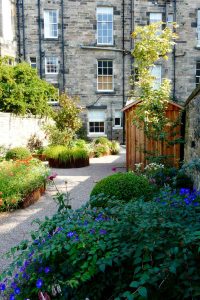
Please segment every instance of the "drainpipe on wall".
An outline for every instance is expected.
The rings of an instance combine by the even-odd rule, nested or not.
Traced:
[[[17,16],[17,29],[18,35],[17,33],[18,39],[18,53],[19,61],[21,61],[21,41],[20,26],[20,5],[19,0],[17,0],[16,4]]]
[[[122,105],[124,108],[125,104],[125,0],[122,0],[122,50],[123,48],[122,57],[122,87],[123,103]],[[125,115],[123,111],[123,144],[125,144]]]
[[[41,78],[43,77],[42,70],[42,49],[41,34],[41,10],[40,8],[41,4],[40,0],[38,0],[38,30],[39,46],[39,59],[40,65],[39,69],[40,77]]]
[[[61,11],[62,27],[62,59],[63,67],[62,72],[63,72],[62,77],[63,85],[62,90],[64,93],[65,89],[65,52],[64,37],[64,2],[65,1],[61,0]]]
[[[174,45],[173,54],[173,66],[174,71],[173,78],[174,76],[173,91],[173,99],[175,102],[176,98],[176,45]],[[177,5],[176,0],[174,0],[174,22],[178,21],[177,20]],[[176,31],[176,29],[173,30]]]
[[[22,29],[23,33],[23,58],[25,62],[26,59],[26,48],[25,33],[25,23],[24,8],[24,0],[22,0],[21,4],[22,6],[22,25],[23,31]]]

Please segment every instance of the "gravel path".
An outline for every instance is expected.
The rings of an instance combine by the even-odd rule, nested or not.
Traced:
[[[68,190],[70,193],[72,199],[71,204],[73,209],[79,208],[82,204],[86,203],[89,198],[89,195],[93,187],[97,181],[106,176],[113,173],[112,168],[117,166],[117,171],[125,171],[125,151],[123,148],[120,155],[97,158],[92,158],[90,161],[90,166],[84,168],[70,169],[53,169],[58,175],[55,181],[60,191],[61,190],[65,189],[65,181],[67,181]],[[46,216],[52,216],[56,211],[56,205],[51,196],[57,193],[53,187],[48,187],[46,193],[39,201],[27,208],[10,213],[0,213],[0,256],[8,251],[12,247],[18,244],[21,240],[30,238],[30,232],[33,231],[36,225],[31,223],[37,218],[42,219]],[[0,257],[0,274],[10,262],[5,259]]]

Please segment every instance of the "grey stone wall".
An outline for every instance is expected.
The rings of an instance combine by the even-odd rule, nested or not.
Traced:
[[[61,0],[41,0],[41,23],[41,43],[42,53],[39,52],[39,29],[38,24],[39,20],[38,13],[37,1],[28,0],[24,0],[25,16],[24,22],[21,26],[20,34],[21,38],[21,54],[23,54],[23,24],[25,27],[25,49],[26,59],[28,62],[30,57],[37,57],[37,62],[38,72],[41,72],[44,79],[56,85],[61,91],[64,90],[72,96],[79,96],[81,104],[86,110],[85,125],[88,129],[87,111],[87,107],[91,105],[100,106],[107,106],[106,111],[106,134],[111,138],[116,138],[122,140],[123,129],[113,129],[113,116],[115,109],[121,109],[129,94],[129,77],[131,73],[131,58],[130,54],[125,55],[125,97],[123,100],[123,91],[122,86],[123,78],[122,67],[123,55],[121,51],[122,47],[123,30],[122,25],[122,0],[105,0],[101,1],[95,0],[75,0],[77,1],[64,0],[64,54],[65,62],[63,67],[62,50],[62,35]],[[172,97],[181,103],[185,101],[195,87],[196,61],[200,59],[200,49],[196,48],[197,42],[197,9],[200,8],[200,0],[193,1],[185,0],[177,0],[176,14],[174,14],[174,1],[159,0],[157,5],[156,1],[144,0],[132,0],[133,8],[131,12],[131,0],[125,0],[125,47],[129,52],[131,49],[130,32],[138,25],[145,25],[149,23],[149,16],[150,12],[162,12],[164,22],[168,20],[168,15],[172,15],[179,25],[179,29],[177,31],[180,36],[175,49],[175,57],[173,52],[167,62],[162,62],[162,76],[172,79]],[[99,50],[95,49],[82,49],[81,46],[97,46],[96,39],[96,8],[99,6],[111,6],[114,10],[114,46],[106,47],[113,51],[103,49]],[[109,59],[113,60],[114,72],[114,92],[110,93],[101,93],[97,92],[97,59]],[[44,9],[58,9],[59,13],[59,32],[58,39],[44,39],[44,24],[43,13]],[[45,75],[44,57],[49,55],[54,55],[58,57],[59,61],[59,75]],[[39,69],[41,55],[41,60],[42,70]],[[63,71],[64,73],[64,83],[63,80]]]

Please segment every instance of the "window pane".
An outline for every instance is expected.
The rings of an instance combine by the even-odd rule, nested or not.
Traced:
[[[98,32],[97,30],[98,35],[97,38],[97,42],[101,44],[112,44],[113,42],[113,9],[111,8],[106,8],[100,7],[102,8],[97,8],[97,26]]]
[[[115,124],[116,126],[120,126],[121,125],[120,122],[121,124],[120,120],[121,122],[120,118],[115,118]]]

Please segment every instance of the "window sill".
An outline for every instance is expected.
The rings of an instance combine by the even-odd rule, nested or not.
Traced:
[[[101,90],[103,91],[96,91],[96,94],[114,94],[117,93],[113,90],[109,91],[105,91]]]
[[[119,127],[115,126],[111,129],[116,130],[122,130],[124,128],[120,126]]]
[[[59,37],[44,37],[44,41],[51,41],[54,40],[52,41],[59,40]]]
[[[45,73],[45,75],[58,75],[60,73]]]
[[[108,136],[104,133],[88,133],[87,136],[90,137],[100,137],[101,136],[106,137]]]

